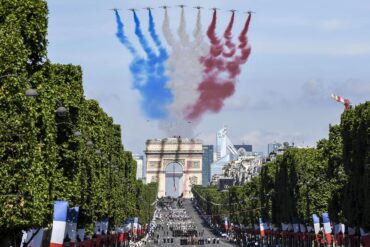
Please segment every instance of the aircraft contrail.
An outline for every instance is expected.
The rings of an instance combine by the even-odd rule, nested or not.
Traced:
[[[241,65],[245,63],[250,55],[251,49],[248,44],[247,35],[251,18],[251,13],[248,17],[244,27],[239,36],[240,43],[238,47],[241,54],[240,56],[233,54],[230,61],[222,57],[226,55],[220,56],[223,50],[221,42],[217,37],[215,33],[216,23],[216,11],[214,11],[212,22],[207,33],[212,45],[208,56],[203,60],[204,68],[204,78],[198,88],[200,95],[195,104],[191,107],[186,119],[195,120],[200,118],[205,111],[218,112],[223,108],[224,100],[234,94],[235,90],[236,77],[240,74],[241,70],[240,69]],[[227,43],[227,41],[231,41],[231,33],[233,22],[233,15],[224,34],[226,41],[226,46],[235,47],[234,44]]]
[[[233,12],[229,23],[227,28],[224,34],[225,44],[225,45],[229,50],[229,52],[225,52],[225,48],[222,55],[227,58],[234,56],[236,49],[235,45],[232,40],[232,32],[234,21],[235,16],[235,12]]]
[[[202,34],[201,14],[198,12],[196,25],[193,33],[194,41],[190,41],[190,38],[186,31],[186,21],[184,9],[182,9],[179,26],[177,32],[179,38],[176,42],[170,28],[170,22],[166,9],[165,12],[164,21],[162,26],[164,35],[168,44],[173,48],[168,61],[170,81],[169,85],[174,95],[175,101],[169,106],[169,110],[172,121],[176,122],[175,128],[172,129],[173,134],[179,133],[186,134],[187,136],[191,135],[190,131],[190,127],[186,120],[186,110],[188,105],[193,103],[198,97],[199,93],[197,90],[198,85],[202,80],[203,65],[200,63],[199,58],[207,53],[208,47],[204,41]]]
[[[138,38],[140,43],[146,54],[147,58],[142,58],[132,44],[127,38],[124,33],[123,27],[124,27],[118,12],[115,10],[116,15],[117,29],[116,35],[120,41],[130,52],[133,56],[133,60],[129,67],[133,78],[133,87],[139,91],[142,97],[141,106],[146,116],[152,119],[164,119],[167,115],[167,106],[172,103],[173,99],[172,93],[167,87],[168,78],[165,74],[165,66],[164,64],[168,56],[164,48],[158,57],[154,51],[153,51],[143,34],[141,30],[140,21],[135,12],[133,10],[135,26],[135,33]],[[154,27],[154,20],[151,29],[154,33],[151,33],[153,40],[156,36]],[[157,39],[156,45],[160,44],[159,39]]]

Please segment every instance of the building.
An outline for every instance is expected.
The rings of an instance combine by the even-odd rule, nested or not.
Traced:
[[[146,140],[146,148],[145,152],[146,156],[146,179],[147,183],[152,182],[158,182],[158,196],[161,197],[165,196],[176,197],[182,196],[185,198],[192,198],[191,188],[191,184],[202,185],[202,168],[203,148],[202,141],[198,139],[193,139],[183,138],[179,137]]]
[[[244,145],[246,144],[238,145],[234,145],[229,138],[227,134],[227,128],[223,127],[217,132],[216,139],[216,161],[211,164],[211,174],[210,178],[214,184],[213,177],[217,178],[223,175],[224,173],[223,169],[225,165],[232,161],[238,160],[240,156],[244,156],[249,155],[252,151],[252,145]]]
[[[231,161],[226,164],[223,168],[223,174],[225,178],[232,178],[235,185],[241,185],[246,183],[250,181],[253,177],[257,176],[260,172],[264,159],[263,153],[259,152],[249,152],[247,155],[239,156],[238,160]]]
[[[203,145],[203,149],[202,168],[202,185],[204,186],[208,186],[210,182],[211,174],[211,164],[213,163],[214,159],[214,146],[212,145]]]
[[[235,149],[239,152],[237,153],[244,152],[252,152],[252,145],[247,145],[243,144],[241,145],[234,145]]]
[[[133,154],[133,158],[136,162],[137,163],[136,172],[136,179],[139,180],[145,181],[144,174],[144,157],[143,155]]]
[[[272,143],[268,144],[268,150],[267,154],[268,156],[273,152],[275,152],[284,145],[280,144],[282,143]]]

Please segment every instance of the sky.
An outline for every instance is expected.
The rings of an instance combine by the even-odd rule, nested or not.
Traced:
[[[237,9],[234,29],[238,32],[242,28],[246,18],[245,11],[252,10],[256,12],[252,17],[248,38],[252,51],[248,61],[242,67],[242,73],[238,78],[235,94],[226,100],[223,109],[218,113],[206,113],[198,124],[189,123],[195,137],[202,139],[205,144],[215,144],[216,131],[225,125],[228,129],[228,135],[234,144],[253,144],[253,151],[267,152],[267,143],[291,141],[300,146],[314,146],[318,140],[327,137],[329,124],[338,124],[344,107],[330,98],[331,93],[346,97],[355,105],[365,102],[370,97],[370,15],[370,1],[366,0],[347,1],[339,0],[318,0],[304,1],[282,0],[189,0],[185,1],[171,0],[48,0],[49,9],[48,56],[52,62],[57,63],[81,65],[83,70],[83,81],[86,98],[98,100],[103,109],[123,128],[122,139],[126,150],[141,154],[145,148],[145,140],[153,138],[167,137],[156,121],[148,121],[140,107],[140,95],[132,86],[129,64],[132,58],[129,52],[120,44],[115,35],[116,29],[114,13],[108,9],[119,8],[125,27],[126,34],[136,44],[132,14],[127,9],[151,6],[158,32],[164,41],[161,30],[164,10],[157,8],[162,5],[175,6],[179,4],[186,4],[187,31],[190,35],[195,25],[197,10],[189,6],[204,6],[202,13],[202,22],[204,31],[208,26],[213,16],[209,8],[220,7],[217,31],[221,35],[230,17],[229,9]],[[180,21],[180,8],[172,7],[169,11],[171,27],[175,32]],[[146,10],[139,10],[138,15],[146,31],[147,15]]]

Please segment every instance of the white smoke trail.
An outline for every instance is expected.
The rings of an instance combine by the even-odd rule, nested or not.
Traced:
[[[160,126],[172,135],[181,135],[185,134],[189,137],[194,124],[189,124],[185,119],[187,107],[195,102],[199,95],[197,89],[199,84],[202,80],[203,65],[200,62],[200,57],[207,54],[209,47],[205,41],[202,33],[201,14],[200,10],[198,11],[196,25],[193,33],[194,41],[191,42],[186,30],[186,21],[184,9],[182,8],[180,22],[177,32],[179,40],[175,41],[171,32],[169,18],[166,10],[162,28],[165,39],[172,49],[168,62],[170,79],[169,86],[171,89],[174,96],[174,102],[169,107],[170,117],[170,121],[177,124],[167,124],[161,123]],[[167,128],[163,126],[171,126],[171,128]]]

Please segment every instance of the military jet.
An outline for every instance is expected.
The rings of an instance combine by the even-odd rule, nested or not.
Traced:
[[[142,9],[151,10],[154,8],[148,7],[146,7]]]
[[[159,7],[160,8],[166,9],[171,7],[164,5]]]
[[[218,8],[212,8],[209,10],[213,10],[216,11],[221,9]]]
[[[248,11],[244,13],[252,14],[254,14],[256,13],[252,11]]]
[[[117,11],[121,9],[115,8],[111,8],[113,9],[108,9],[112,11]]]
[[[137,9],[131,8],[132,9],[127,9],[133,12],[138,11]]]
[[[193,7],[199,10],[203,8],[204,7],[198,6]]]
[[[178,7],[182,8],[186,7],[186,5],[178,5]]]
[[[233,13],[237,12],[238,11],[234,9],[230,9],[232,10],[228,10]]]

